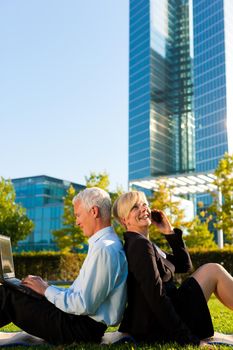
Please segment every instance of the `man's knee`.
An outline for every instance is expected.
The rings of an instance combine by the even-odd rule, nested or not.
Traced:
[[[2,285],[0,285],[0,304],[2,304],[6,298],[7,296],[7,294],[9,294],[8,288],[6,286]]]

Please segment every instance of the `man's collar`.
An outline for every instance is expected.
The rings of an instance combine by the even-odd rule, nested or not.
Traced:
[[[109,226],[107,227],[106,227],[98,231],[94,234],[88,239],[88,244],[91,245],[93,244],[99,239],[105,235],[110,233],[114,233],[114,231],[112,227],[113,226]]]

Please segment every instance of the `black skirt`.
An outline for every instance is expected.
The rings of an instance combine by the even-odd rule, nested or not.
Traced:
[[[214,331],[210,313],[209,309],[202,290],[199,284],[193,277],[188,277],[182,284],[171,297],[172,301],[177,313],[179,314],[181,318],[186,324],[195,336],[196,335],[200,339],[204,339],[213,335]]]

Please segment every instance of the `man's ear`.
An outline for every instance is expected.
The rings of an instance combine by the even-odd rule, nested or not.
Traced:
[[[100,216],[100,212],[99,207],[95,206],[93,206],[91,210],[92,210],[93,215],[95,218],[99,218]]]

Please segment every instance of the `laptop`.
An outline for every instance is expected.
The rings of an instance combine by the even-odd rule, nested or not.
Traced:
[[[15,272],[14,267],[12,250],[10,237],[2,235],[0,235],[0,282],[4,285],[6,285],[11,288],[17,289],[17,290],[33,297],[41,299],[43,296],[37,293],[30,288],[22,284],[20,279],[15,278]]]

